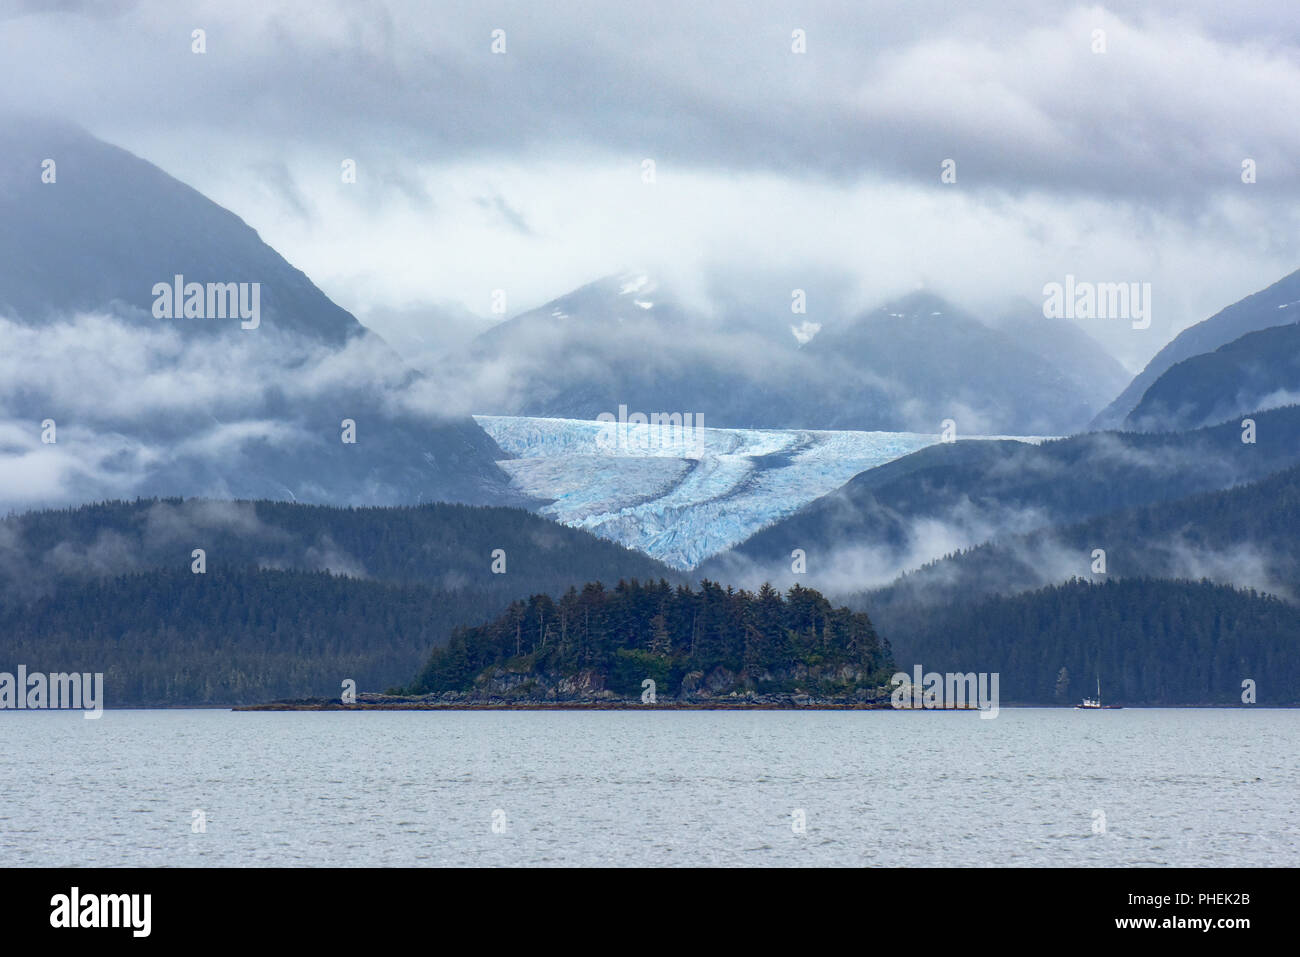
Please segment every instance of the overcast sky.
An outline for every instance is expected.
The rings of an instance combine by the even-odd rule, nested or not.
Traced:
[[[157,164],[241,216],[347,309],[396,323],[432,304],[455,304],[488,316],[493,289],[506,289],[511,314],[629,265],[655,270],[706,305],[723,284],[789,302],[789,288],[806,287],[811,320],[849,300],[864,307],[923,283],[976,311],[1016,298],[1041,303],[1043,285],[1072,273],[1081,280],[1151,282],[1154,318],[1149,331],[1112,319],[1084,325],[1133,368],[1183,327],[1300,267],[1300,18],[1293,0],[1257,4],[1147,0],[1099,6],[1021,2],[867,4],[848,2],[388,2],[47,2],[0,0],[0,105],[65,117]],[[342,160],[356,160],[357,183],[341,183]],[[191,52],[193,29],[205,29],[207,53]],[[1242,160],[1256,161],[1257,183],[1242,183]],[[957,183],[939,181],[944,160],[956,161]],[[792,31],[806,31],[806,53],[792,53]],[[505,31],[506,53],[492,53],[493,30]],[[656,182],[643,183],[643,160],[655,161]]]

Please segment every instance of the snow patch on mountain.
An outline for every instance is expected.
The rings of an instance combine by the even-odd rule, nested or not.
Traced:
[[[808,320],[804,320],[799,326],[790,325],[790,330],[799,344],[802,345],[806,344],[813,339],[822,328],[822,324]]]
[[[620,295],[624,295],[635,294],[652,287],[649,275],[638,273],[626,275],[623,279],[620,288]]]

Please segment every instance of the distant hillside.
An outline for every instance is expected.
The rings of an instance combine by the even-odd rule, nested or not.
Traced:
[[[353,316],[329,299],[306,275],[288,263],[242,219],[143,159],[95,138],[75,126],[27,117],[0,116],[0,233],[0,313],[34,325],[74,312],[110,308],[153,325],[154,283],[169,282],[178,273],[195,282],[261,282],[262,327],[301,335],[338,346],[367,332]],[[186,325],[192,334],[233,334],[230,323],[195,320]],[[42,182],[42,162],[54,160],[55,182]]]
[[[183,707],[248,704],[286,697],[339,696],[345,680],[353,679],[361,691],[404,682],[427,656],[430,647],[446,641],[453,623],[497,614],[505,603],[497,596],[478,589],[440,590],[421,585],[401,585],[307,572],[225,567],[200,576],[186,568],[158,570],[68,584],[56,594],[25,603],[0,602],[0,669],[12,673],[20,663],[33,672],[103,672],[105,707]]]
[[[855,607],[885,609],[895,605],[947,603],[1000,593],[1012,593],[1058,583],[1076,576],[1095,581],[1130,577],[1209,578],[1221,583],[1256,587],[1288,598],[1300,599],[1300,493],[1300,467],[1293,467],[1259,481],[1163,503],[1119,510],[1069,525],[1038,530],[1026,535],[1005,535],[913,570],[885,587],[844,598]],[[1093,549],[1105,550],[1106,572],[1093,574]]]
[[[1060,434],[1085,426],[1099,400],[1060,369],[1071,360],[1067,354],[1048,360],[1042,352],[1049,347],[1039,339],[1030,347],[939,297],[925,292],[915,292],[856,317],[849,322],[830,325],[802,349],[819,373],[807,384],[803,427],[939,431],[944,419],[953,419],[964,434]]]
[[[1257,593],[1209,583],[1134,578],[1097,584],[1075,581],[1015,596],[892,610],[877,623],[893,646],[900,670],[910,672],[915,663],[935,672],[998,672],[1002,703],[1071,704],[1094,694],[1100,677],[1104,701],[1127,705],[1242,705],[1243,680],[1254,680],[1260,706],[1300,705],[1300,608]]]
[[[1078,324],[1069,320],[1047,319],[1043,316],[1041,304],[1024,303],[1016,310],[1007,312],[993,322],[994,328],[1037,356],[1066,380],[1068,392],[1082,395],[1093,407],[1102,408],[1133,379],[1125,367]]]
[[[1300,402],[1300,313],[1300,308],[1295,308],[1291,323],[1247,334],[1211,352],[1193,356],[1170,367],[1148,388],[1124,423],[1124,428],[1148,431],[1193,429],[1254,411]]]
[[[14,516],[0,522],[0,671],[26,664],[32,671],[104,671],[110,706],[249,704],[276,698],[339,694],[341,680],[353,678],[361,690],[381,689],[408,680],[433,647],[445,642],[453,627],[498,615],[512,600],[544,590],[558,593],[601,574],[678,580],[670,569],[638,553],[517,509],[440,505],[405,508],[338,509],[267,502],[167,501],[114,503]],[[206,551],[206,572],[197,575],[192,569],[192,549]],[[492,573],[495,549],[504,551],[504,574]]]
[[[1197,355],[1210,352],[1251,332],[1296,321],[1296,311],[1300,309],[1300,269],[1272,285],[1225,308],[1215,315],[1184,330],[1153,357],[1144,370],[1090,423],[1093,429],[1113,429],[1122,427],[1125,419],[1138,405],[1146,391],[1168,370],[1177,363]]]
[[[934,445],[858,475],[844,486],[752,536],[729,552],[703,563],[697,572],[735,582],[802,580],[838,594],[884,584],[906,569],[987,540],[1075,522],[1122,509],[1168,501],[1251,481],[1300,462],[1300,407],[1289,407],[1256,414],[1256,444],[1243,444],[1239,421],[1182,433],[1089,433],[1035,445],[1012,441],[965,441]],[[806,554],[807,578],[792,578],[791,553],[797,548]]]
[[[353,577],[447,588],[475,587],[517,598],[541,589],[558,590],[603,575],[676,578],[676,573],[660,562],[589,533],[561,525],[521,509],[447,504],[383,508],[342,508],[263,501],[245,502],[167,499],[108,503],[14,515],[0,521],[0,596],[7,589],[30,593],[64,580],[107,577],[153,569],[190,569],[192,549],[203,548],[208,570],[254,566],[335,573]],[[504,554],[504,574],[492,572],[496,550]]]

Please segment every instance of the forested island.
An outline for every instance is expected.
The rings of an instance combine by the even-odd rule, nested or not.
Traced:
[[[448,643],[434,649],[426,666],[409,686],[381,695],[359,694],[356,707],[527,707],[531,706],[610,707],[871,707],[888,705],[888,682],[894,670],[893,655],[865,613],[835,607],[817,591],[795,585],[784,595],[766,584],[755,592],[731,589],[705,579],[697,589],[664,581],[621,581],[611,590],[597,582],[570,589],[556,602],[543,593],[511,604],[505,613],[483,625],[453,630]],[[345,707],[340,700],[306,699],[263,706],[284,708]]]
[[[1133,578],[1099,583],[1078,580],[1025,593],[966,602],[891,605],[886,616],[903,652],[899,658],[865,612],[836,606],[815,590],[795,585],[784,595],[767,584],[753,593],[704,580],[698,589],[666,582],[621,581],[611,591],[598,582],[567,591],[557,603],[543,593],[513,604],[483,626],[455,628],[410,684],[380,693],[359,693],[352,703],[333,697],[300,698],[253,706],[258,709],[600,707],[755,708],[865,708],[890,706],[891,675],[923,663],[927,671],[997,673],[1006,704],[1073,706],[1104,674],[1111,701],[1150,706],[1293,706],[1299,702],[1296,643],[1300,638],[1300,610],[1278,598],[1214,583]]]

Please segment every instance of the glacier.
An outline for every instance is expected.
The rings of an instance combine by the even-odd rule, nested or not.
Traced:
[[[846,483],[851,477],[940,441],[937,434],[859,431],[780,430],[700,427],[672,433],[667,441],[657,442],[651,426],[627,426],[628,441],[609,441],[613,426],[598,421],[532,417],[478,415],[475,420],[512,458],[498,462],[518,492],[548,502],[539,513],[642,552],[685,571]],[[1007,437],[1037,442],[1041,437]]]

